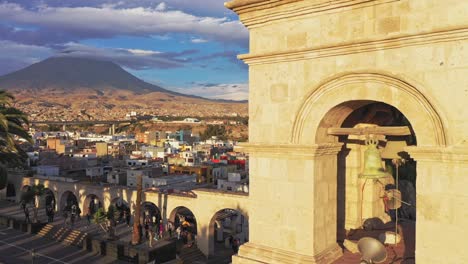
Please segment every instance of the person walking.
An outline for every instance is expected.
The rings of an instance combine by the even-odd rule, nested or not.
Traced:
[[[176,230],[177,238],[177,240],[180,240],[181,231],[181,227],[179,225]]]
[[[150,248],[153,247],[153,241],[155,238],[155,233],[153,229],[151,228],[149,228],[149,234],[148,243]]]
[[[91,215],[89,209],[86,215],[87,222],[87,226],[88,228],[91,224]]]
[[[130,227],[131,216],[129,210],[127,210],[124,212],[125,218],[125,220],[128,227]]]
[[[54,220],[54,213],[55,215],[54,207],[51,207],[50,214],[50,222],[51,224]]]
[[[68,212],[66,211],[65,210],[63,214],[64,220],[64,225],[66,226],[67,225],[68,217]]]
[[[162,239],[163,238],[164,230],[164,226],[162,220],[160,220],[159,227],[159,239]]]
[[[30,219],[29,214],[29,210],[26,206],[24,209],[25,219],[26,223],[30,223],[31,222]]]
[[[171,222],[168,222],[168,227],[167,227],[169,235],[169,238],[172,238],[173,227]]]
[[[239,239],[235,238],[233,241],[232,250],[233,248],[234,254],[235,254],[239,253],[238,252],[240,242]]]

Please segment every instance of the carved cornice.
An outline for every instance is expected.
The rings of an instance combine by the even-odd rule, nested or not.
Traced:
[[[411,35],[406,35],[390,38],[368,41],[344,43],[310,48],[268,53],[248,54],[239,55],[238,58],[250,65],[263,64],[270,64],[280,62],[285,62],[336,56],[376,51],[379,50],[393,49],[411,46],[425,45],[430,44],[444,42],[448,42],[468,39],[468,28],[458,28],[456,29],[449,29],[441,31]]]
[[[422,161],[438,163],[468,163],[468,145],[456,145],[458,146],[442,147],[416,147],[418,146],[406,147],[405,149],[410,155],[414,159],[417,161]]]
[[[243,24],[250,28],[279,20],[292,18],[300,16],[323,13],[326,12],[334,12],[342,11],[348,8],[353,8],[379,4],[389,2],[394,2],[400,0],[316,0],[312,1],[296,0],[235,0],[225,3],[225,7],[231,9],[241,16],[241,19]],[[275,10],[278,6],[282,6],[281,10]],[[246,17],[242,15],[249,13]]]
[[[285,158],[290,157],[308,157],[308,158],[320,156],[332,155],[336,155],[342,148],[343,143],[330,143],[315,145],[284,144],[280,144],[252,143],[245,143],[237,146],[235,148],[236,151],[259,155],[261,156],[276,157],[281,157]]]

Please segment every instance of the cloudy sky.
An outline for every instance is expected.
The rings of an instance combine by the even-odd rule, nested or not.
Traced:
[[[0,75],[17,70],[51,56],[76,56],[98,58],[114,61],[139,78],[171,90],[213,98],[236,99],[247,99],[247,66],[236,58],[237,54],[246,53],[248,49],[248,33],[235,14],[223,6],[224,0],[34,0],[0,0]]]

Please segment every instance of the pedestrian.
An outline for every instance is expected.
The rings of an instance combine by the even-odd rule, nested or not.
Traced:
[[[48,205],[45,207],[45,209],[47,218],[47,222],[50,223],[50,209]]]
[[[66,227],[67,223],[68,217],[68,212],[66,211],[65,210],[63,214],[64,220],[64,224]]]
[[[176,228],[177,240],[180,240],[181,232],[181,227],[179,226]]]
[[[234,240],[233,242],[234,239],[232,235],[230,235],[229,238],[229,245],[232,247]]]
[[[159,227],[159,239],[162,239],[163,238],[164,230],[164,226],[162,220],[160,220]]]
[[[168,226],[167,230],[168,228],[169,238],[172,238],[173,227],[171,222],[168,222]]]
[[[153,245],[153,239],[155,239],[155,234],[153,229],[152,231],[152,227],[149,231],[149,240],[148,238],[149,247],[152,247]]]
[[[149,224],[145,223],[144,227],[145,231],[145,238],[148,239],[149,237]]]
[[[128,227],[130,227],[130,223],[131,217],[130,212],[126,210],[125,213],[126,217],[125,215],[125,220]]]
[[[237,239],[233,239],[233,241],[232,248],[234,252],[234,254],[237,254],[238,252],[239,247],[239,243],[240,241],[236,238]]]
[[[72,213],[70,217],[71,227],[75,226],[74,225],[75,219],[75,215]]]
[[[25,219],[26,223],[30,223],[29,212],[29,210],[26,206],[24,209]]]
[[[87,226],[88,228],[91,224],[91,215],[89,209],[86,215],[87,222]]]
[[[50,216],[50,222],[51,224],[54,220],[54,216],[55,212],[53,208],[54,207],[51,207]]]

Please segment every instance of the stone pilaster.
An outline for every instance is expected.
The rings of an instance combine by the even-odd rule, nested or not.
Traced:
[[[418,263],[467,263],[468,255],[463,239],[468,237],[468,231],[466,227],[468,216],[467,210],[468,204],[467,188],[468,184],[468,147],[465,143],[457,146],[443,147],[410,147],[406,148],[411,157],[417,161],[417,179],[416,190],[417,194],[416,207],[417,218],[416,223],[416,259]],[[447,256],[456,256],[457,262],[447,262]]]
[[[336,242],[336,209],[337,199],[336,190],[337,154],[342,148],[342,143],[331,143],[316,145],[302,145],[294,144],[274,145],[258,143],[240,145],[238,150],[250,153],[250,192],[249,197],[253,203],[249,216],[249,242],[241,247],[238,255],[233,258],[234,263],[328,263],[342,255],[341,251]],[[334,171],[334,175],[329,175],[328,171]]]

